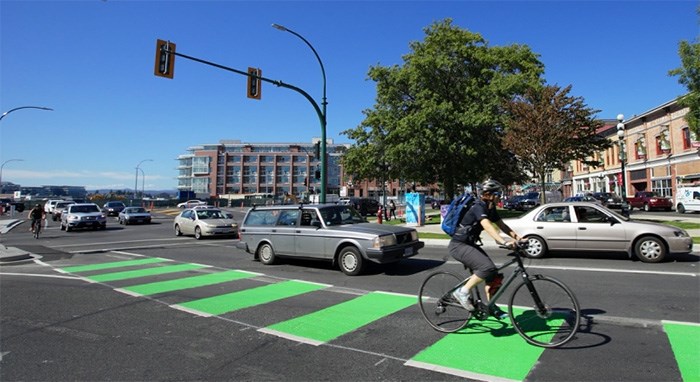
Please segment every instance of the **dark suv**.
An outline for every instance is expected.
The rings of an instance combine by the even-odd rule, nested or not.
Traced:
[[[103,212],[108,216],[118,216],[120,212],[122,212],[126,207],[123,202],[113,201],[112,202],[108,202],[104,204],[103,208]]]

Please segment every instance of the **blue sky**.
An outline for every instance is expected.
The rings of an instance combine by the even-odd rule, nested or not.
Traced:
[[[601,110],[598,118],[614,119],[620,112],[631,118],[687,92],[668,71],[681,65],[677,52],[679,40],[696,41],[700,31],[696,1],[200,1],[144,1],[98,0],[64,1],[0,0],[0,112],[26,105],[52,107],[54,111],[23,109],[7,115],[0,123],[0,163],[5,163],[1,179],[27,186],[66,184],[102,190],[134,188],[136,166],[140,162],[146,178],[146,189],[174,189],[177,184],[177,157],[191,146],[233,138],[252,143],[277,142],[309,142],[320,135],[319,119],[308,101],[296,92],[264,83],[260,102],[246,98],[246,77],[177,57],[174,80],[153,76],[156,38],[175,42],[178,52],[241,70],[250,66],[261,68],[264,76],[300,87],[321,103],[322,78],[318,62],[309,48],[295,36],[270,27],[272,23],[281,24],[305,37],[317,50],[325,67],[327,79],[328,119],[327,136],[337,143],[352,143],[340,132],[358,126],[363,118],[362,110],[373,107],[376,85],[366,79],[369,66],[402,64],[410,42],[423,39],[425,26],[449,17],[456,26],[481,34],[491,46],[527,44],[545,64],[545,80],[550,84],[573,85],[572,95],[583,97],[590,107]]]

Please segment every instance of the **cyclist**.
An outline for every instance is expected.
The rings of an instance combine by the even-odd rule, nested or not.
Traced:
[[[32,210],[30,210],[28,217],[31,221],[30,231],[34,233],[34,229],[36,223],[41,224],[43,219],[44,221],[46,218],[45,212],[41,205],[42,204],[36,204]]]
[[[473,274],[465,285],[453,293],[453,297],[457,299],[463,307],[469,311],[475,310],[470,293],[471,289],[482,282],[486,281],[485,291],[488,299],[496,292],[502,281],[503,276],[497,273],[497,268],[491,259],[481,247],[480,234],[485,231],[500,245],[506,245],[514,248],[515,241],[504,241],[499,234],[499,229],[515,240],[521,240],[521,237],[503,222],[498,214],[496,207],[500,199],[503,186],[495,180],[488,180],[481,187],[481,195],[468,210],[460,222],[460,225],[448,245],[449,254],[472,270]],[[490,314],[499,319],[507,318],[507,314],[495,305]],[[493,222],[497,225],[498,229],[494,227]]]

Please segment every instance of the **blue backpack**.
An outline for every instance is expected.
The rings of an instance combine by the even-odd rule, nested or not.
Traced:
[[[454,199],[451,203],[443,220],[441,227],[444,232],[451,236],[453,236],[459,227],[460,222],[475,200],[473,194],[469,192],[465,192],[461,197]]]

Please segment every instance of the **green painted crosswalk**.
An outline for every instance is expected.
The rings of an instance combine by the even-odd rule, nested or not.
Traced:
[[[211,315],[217,315],[241,309],[271,302],[325,288],[327,285],[291,280],[254,288],[197,300],[175,305],[175,307],[181,307],[186,309]]]
[[[322,310],[273,325],[263,329],[261,331],[292,338],[315,344],[326,342],[360,328],[372,322],[389,315],[416,303],[416,297],[377,292],[364,295],[343,303],[332,306]]]
[[[62,271],[72,273],[77,273],[100,270],[110,269],[124,267],[134,266],[157,263],[171,261],[171,260],[160,258],[142,258],[144,259],[130,260],[120,261],[96,264],[85,265],[68,267],[61,268]]]
[[[183,278],[137,285],[126,287],[121,289],[137,295],[150,295],[181,290],[217,284],[256,276],[256,273],[232,270]]]
[[[156,267],[138,270],[124,271],[88,276],[87,278],[94,281],[100,282],[115,281],[150,276],[194,270],[206,267],[207,266],[196,264],[179,264],[177,265]]]
[[[509,321],[498,321],[494,319],[483,321],[471,321],[466,328],[457,333],[449,334],[434,344],[423,350],[406,363],[407,365],[477,379],[487,380],[496,377],[502,380],[523,381],[543,352],[544,348],[533,346],[525,342],[515,330]],[[508,362],[503,362],[505,354],[517,354],[517,357],[508,357]]]
[[[692,381],[696,382],[700,381],[700,325],[694,325],[685,323],[663,322],[663,328],[667,335],[683,379],[683,381],[688,382]]]

